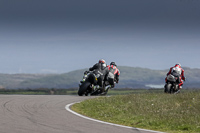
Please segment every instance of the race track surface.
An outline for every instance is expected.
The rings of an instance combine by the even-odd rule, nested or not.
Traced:
[[[130,129],[105,124],[96,122],[82,118],[73,114],[65,109],[65,106],[68,104],[84,100],[92,97],[67,96],[69,95],[0,95],[0,133],[151,133],[147,131],[140,131],[134,128]]]

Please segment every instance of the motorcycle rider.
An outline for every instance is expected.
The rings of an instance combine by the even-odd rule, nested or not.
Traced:
[[[116,63],[115,62],[111,62],[110,65],[107,66],[107,67],[109,71],[107,78],[108,81],[110,85],[108,85],[104,88],[107,90],[109,88],[114,88],[115,85],[114,82],[118,83],[119,82],[119,78],[120,72],[118,68],[117,67]]]
[[[109,72],[108,67],[107,69],[106,65],[107,67],[106,62],[104,59],[100,59],[98,63],[96,63],[93,67],[89,68],[89,71],[94,71],[92,72],[96,75],[97,79],[97,85],[93,86],[94,91],[95,90],[101,88],[102,88],[102,92],[104,90],[103,87],[103,83],[106,76]]]
[[[179,83],[178,87],[179,91],[178,89],[179,92],[182,88],[183,83],[183,79],[185,82],[185,78],[186,79],[184,75],[184,71],[181,67],[181,65],[182,64],[178,63],[176,64],[175,65],[175,66],[170,68],[169,73],[168,71],[167,76],[170,74],[176,77],[178,77],[178,83]],[[165,81],[167,84],[167,78],[166,76]]]

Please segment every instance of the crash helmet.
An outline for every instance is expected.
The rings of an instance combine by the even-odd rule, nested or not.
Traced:
[[[99,62],[100,63],[106,64],[106,61],[104,59],[100,59]]]
[[[180,66],[181,68],[181,64],[180,63],[176,63],[175,66]]]
[[[110,65],[117,66],[115,62],[111,62]]]

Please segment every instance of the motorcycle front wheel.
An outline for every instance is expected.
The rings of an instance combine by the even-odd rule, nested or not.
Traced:
[[[167,93],[171,93],[171,90],[172,84],[167,84],[165,88],[165,92]]]
[[[87,90],[91,83],[86,81],[87,82],[81,83],[83,84],[79,87],[78,94],[79,96],[83,96],[87,91]]]

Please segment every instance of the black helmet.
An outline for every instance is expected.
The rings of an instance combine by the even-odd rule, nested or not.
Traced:
[[[100,59],[99,62],[100,63],[106,64],[106,61],[104,59]]]
[[[118,66],[114,63],[116,62],[111,62],[110,65]]]

